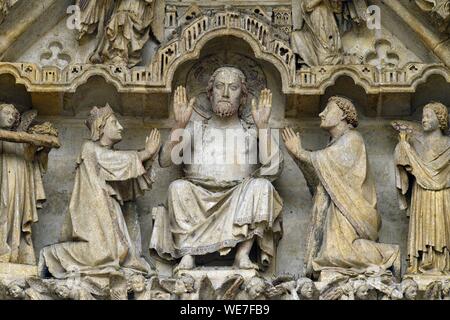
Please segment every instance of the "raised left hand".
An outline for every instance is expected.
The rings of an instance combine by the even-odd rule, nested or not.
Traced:
[[[259,102],[258,104],[254,98],[252,104],[252,115],[255,123],[258,129],[267,129],[269,126],[269,121],[272,109],[272,99],[273,97],[271,92],[268,88],[261,91]]]
[[[158,152],[161,144],[161,138],[159,130],[155,129],[153,129],[150,134],[147,138],[146,143],[146,150],[149,154],[151,159],[157,152]]]

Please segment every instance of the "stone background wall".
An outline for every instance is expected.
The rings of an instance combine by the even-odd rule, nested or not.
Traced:
[[[88,138],[88,131],[85,127],[83,118],[56,117],[51,119],[59,129],[63,148],[51,152],[49,169],[45,179],[48,201],[43,210],[40,211],[40,221],[35,227],[34,238],[37,252],[44,246],[57,242],[59,233],[67,210],[74,180],[75,164],[83,140]],[[364,116],[365,110],[359,109],[361,120],[360,131],[365,138],[370,161],[377,186],[379,208],[383,221],[380,237],[381,242],[400,244],[404,255],[406,245],[408,220],[405,213],[400,211],[398,207],[395,184],[393,158],[392,154],[397,141],[396,133],[391,129],[388,117],[370,118]],[[285,202],[284,217],[284,237],[279,245],[277,264],[277,272],[299,274],[302,268],[312,200],[301,172],[290,157],[285,151],[285,170],[275,185]],[[156,182],[152,191],[138,201],[136,208],[139,215],[142,231],[144,253],[149,256],[148,247],[152,226],[151,212],[152,208],[164,203],[166,199],[166,191],[170,183],[181,176],[179,168],[162,169],[155,165]],[[123,149],[142,148],[146,136],[153,127],[161,128],[165,140],[169,132],[169,119],[153,120],[135,117],[122,117],[121,121],[125,127],[124,141],[117,146]],[[322,148],[327,144],[328,136],[319,129],[319,120],[313,117],[304,117],[300,116],[295,119],[291,118],[273,120],[273,126],[278,128],[288,124],[303,131],[305,147],[314,150]],[[361,96],[352,98],[363,101],[367,99],[357,86],[349,87],[346,80],[330,89],[320,100],[325,101],[330,94],[347,92],[351,95],[359,92]],[[274,114],[282,115],[284,111],[284,96],[278,91]],[[419,103],[427,101],[422,95],[431,84],[427,84],[411,97]],[[407,118],[419,119],[421,111],[419,106],[412,116]],[[276,82],[268,76],[269,87],[276,90]],[[392,105],[387,107],[396,108],[396,99],[392,99]],[[439,79],[434,79],[436,85],[444,86]],[[374,107],[369,103],[366,108]],[[162,270],[169,270],[162,265]]]
[[[305,147],[315,150],[325,147],[329,137],[319,129],[318,115],[330,95],[337,94],[346,95],[356,102],[361,120],[360,131],[365,139],[373,174],[376,180],[379,210],[382,216],[383,224],[380,234],[380,242],[400,244],[404,258],[407,240],[408,220],[405,213],[398,209],[393,160],[393,152],[398,137],[390,125],[390,120],[401,118],[419,120],[422,106],[432,100],[440,101],[450,106],[450,85],[441,76],[432,76],[413,93],[384,94],[369,96],[348,77],[341,78],[321,96],[287,96],[282,93],[280,76],[274,67],[267,62],[257,61],[247,43],[228,38],[216,38],[206,45],[199,60],[189,62],[181,66],[176,72],[172,86],[186,85],[190,70],[208,56],[216,53],[225,63],[229,54],[239,54],[255,60],[263,72],[268,86],[274,92],[274,108],[272,118],[272,127],[279,128],[289,125],[302,130]],[[56,97],[64,102],[62,110],[47,112],[60,115],[39,118],[52,121],[59,130],[63,147],[50,153],[48,174],[44,177],[48,201],[40,212],[40,222],[34,226],[35,249],[38,253],[44,246],[56,243],[67,211],[74,181],[75,165],[83,140],[88,138],[88,131],[84,124],[85,118],[92,105],[103,105],[108,102],[122,116],[121,121],[125,128],[123,142],[117,146],[123,149],[135,149],[143,147],[146,136],[154,126],[162,130],[164,139],[168,136],[171,120],[171,94],[119,94],[112,84],[108,84],[100,77],[93,77],[85,84],[79,87],[75,93],[66,93]],[[285,202],[284,215],[284,236],[280,243],[276,265],[276,273],[291,273],[296,275],[301,274],[312,203],[312,199],[302,174],[285,151],[285,171],[274,185]],[[67,32],[65,20],[59,20],[53,29],[40,36],[40,40],[19,50],[13,50],[9,53],[10,61],[25,61],[42,63],[41,52],[46,52],[53,42],[59,42],[65,52],[71,52],[72,58],[67,63],[84,62],[94,43],[77,44],[74,33]],[[150,258],[148,248],[152,226],[151,212],[153,207],[164,204],[169,184],[182,176],[179,168],[162,169],[155,165],[156,182],[152,191],[138,201],[136,207],[130,207],[138,213],[142,231],[142,244],[145,255]],[[410,29],[398,27],[396,18],[389,16],[382,22],[393,34],[392,39],[402,44],[403,60],[408,61],[437,62],[436,58],[419,42],[412,44],[415,40]],[[30,109],[41,96],[28,93],[23,86],[15,85],[13,76],[0,75],[0,100],[19,104],[24,109]],[[144,62],[148,61],[156,47],[151,42],[144,51]],[[157,263],[164,273],[170,270],[165,263]],[[289,1],[266,1],[269,3],[289,3]],[[353,39],[349,36],[345,41],[352,43]],[[370,36],[366,42],[373,45]],[[265,1],[241,1],[260,3]],[[361,50],[360,46],[354,46],[355,50]],[[359,39],[367,39],[358,34]],[[192,1],[183,1],[187,5]],[[47,110],[40,110],[42,115]]]
[[[315,150],[325,147],[328,140],[327,134],[320,129],[318,115],[330,95],[338,94],[346,95],[356,102],[361,120],[359,129],[365,139],[373,174],[377,183],[378,203],[383,222],[380,234],[380,242],[400,244],[404,260],[407,239],[408,221],[405,213],[398,209],[393,160],[393,151],[397,142],[397,135],[390,126],[390,120],[398,118],[420,120],[422,105],[432,100],[439,100],[450,105],[449,85],[440,76],[433,76],[424,84],[418,87],[416,93],[379,96],[369,96],[348,77],[341,78],[321,96],[288,97],[281,92],[281,81],[273,66],[255,59],[263,71],[268,86],[274,93],[274,108],[272,118],[272,127],[279,128],[290,125],[303,131],[305,147]],[[121,121],[125,128],[123,141],[117,147],[123,149],[135,149],[144,147],[145,137],[154,126],[161,129],[165,140],[169,132],[171,121],[171,95],[142,95],[120,94],[99,76],[91,79],[74,93],[64,95],[64,107],[60,116],[42,117],[40,119],[52,121],[59,130],[63,148],[51,152],[48,174],[44,177],[48,201],[40,212],[40,221],[34,228],[34,240],[37,253],[44,246],[56,243],[67,211],[74,181],[75,165],[83,140],[88,138],[88,131],[84,124],[85,118],[92,105],[104,105],[107,101],[122,116]],[[285,154],[285,169],[275,186],[285,202],[284,215],[284,237],[280,243],[276,265],[276,273],[301,274],[312,203],[312,199],[301,172],[282,146]],[[181,177],[180,168],[162,169],[155,165],[156,181],[153,189],[132,208],[138,213],[142,231],[142,243],[144,254],[150,258],[148,248],[152,226],[151,212],[153,207],[164,204],[169,183]],[[15,100],[26,108],[31,107],[32,101],[24,87],[15,85],[7,76],[0,76],[0,99]],[[224,39],[218,39],[207,46],[198,61],[192,61],[180,67],[175,76],[173,87],[186,84],[189,72],[193,66],[216,51]],[[244,55],[254,59],[249,47],[243,42],[237,43],[230,41],[226,51]],[[170,272],[169,264],[156,263],[162,272]],[[380,98],[383,102],[380,109]]]
[[[48,200],[40,214],[40,222],[34,227],[34,238],[37,252],[44,246],[57,242],[59,233],[67,211],[74,181],[75,165],[83,140],[88,138],[88,131],[84,126],[82,120],[59,119],[54,121],[60,132],[63,147],[51,153],[49,169],[45,181]],[[392,155],[397,139],[388,122],[381,121],[363,121],[360,129],[366,141],[370,161],[377,185],[379,207],[383,220],[380,238],[382,242],[400,244],[404,253],[407,236],[407,219],[405,213],[399,211],[397,203]],[[285,167],[282,175],[274,185],[285,202],[284,217],[284,237],[279,245],[277,264],[277,272],[283,273],[287,272],[296,274],[301,273],[312,200],[303,176],[291,158],[285,153]],[[162,169],[156,164],[156,182],[152,191],[138,201],[137,207],[142,230],[144,251],[148,257],[148,246],[152,228],[151,213],[152,208],[165,202],[167,190],[170,182],[181,176],[179,168]],[[125,128],[124,141],[117,147],[124,149],[142,148],[145,138],[151,127],[136,119],[122,119]],[[327,135],[317,129],[318,123],[311,121],[301,121],[296,123],[305,130],[304,141],[306,147],[314,150],[324,147],[327,142]],[[164,137],[168,135],[168,130],[164,130]]]

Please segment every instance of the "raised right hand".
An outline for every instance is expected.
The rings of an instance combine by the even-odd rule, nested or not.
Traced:
[[[184,86],[180,86],[175,90],[174,103],[174,112],[176,124],[177,129],[185,129],[188,124],[192,115],[194,106],[196,102],[196,98],[192,98],[188,104],[186,90]]]
[[[285,143],[287,149],[292,156],[298,157],[302,148],[301,143],[300,133],[295,133],[293,129],[291,128],[285,128],[282,133],[282,137]]]

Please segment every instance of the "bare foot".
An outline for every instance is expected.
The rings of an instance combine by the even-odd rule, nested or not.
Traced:
[[[248,255],[243,255],[241,256],[237,255],[235,259],[234,266],[235,268],[247,270],[255,269],[258,270],[259,268],[256,264],[251,261]]]
[[[261,263],[264,268],[268,268],[270,265],[271,261],[271,257],[267,254],[265,252],[261,252]]]
[[[195,259],[194,257],[190,255],[187,255],[183,257],[178,265],[174,270],[174,273],[176,273],[181,270],[191,270],[195,268]]]

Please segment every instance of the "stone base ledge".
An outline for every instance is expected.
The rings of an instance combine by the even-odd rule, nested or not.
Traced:
[[[450,281],[450,275],[435,275],[419,274],[417,275],[406,275],[402,278],[405,279],[411,279],[415,281],[418,285],[420,291],[425,291],[428,285],[431,283],[438,281],[444,282],[445,281]]]
[[[32,277],[37,277],[38,275],[38,270],[37,266],[27,265],[14,264],[8,263],[0,263],[0,276],[3,277],[7,276],[12,277],[25,277],[23,278]]]
[[[232,268],[225,268],[227,267],[220,268],[216,268],[207,267],[203,268],[198,268],[191,270],[179,270],[175,273],[175,277],[183,275],[188,275],[195,279],[196,282],[201,280],[204,276],[208,276],[214,288],[219,288],[228,277],[235,275],[239,275],[243,277],[245,281],[259,275],[258,270],[247,270]]]

